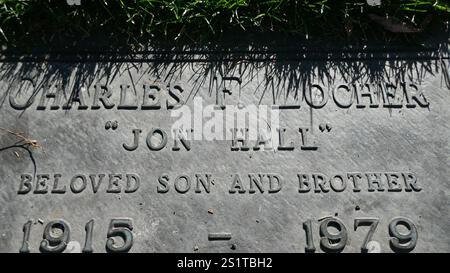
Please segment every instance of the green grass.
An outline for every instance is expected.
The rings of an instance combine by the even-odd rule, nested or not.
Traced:
[[[46,43],[57,37],[85,37],[108,34],[119,39],[125,39],[132,42],[142,37],[162,37],[169,40],[187,40],[198,41],[220,35],[225,32],[240,31],[280,32],[297,33],[313,38],[318,37],[329,37],[340,40],[354,37],[366,39],[376,32],[383,33],[382,27],[373,29],[373,24],[368,17],[369,13],[397,18],[413,26],[419,24],[428,14],[433,14],[434,21],[448,20],[450,13],[450,0],[417,1],[413,0],[382,0],[382,5],[378,7],[371,7],[363,0],[346,1],[330,0],[214,0],[136,0],[132,1],[120,0],[102,1],[81,0],[81,6],[69,6],[64,0],[30,0],[26,1],[12,0],[0,0],[0,38],[2,43],[13,45],[32,42],[37,43]]]

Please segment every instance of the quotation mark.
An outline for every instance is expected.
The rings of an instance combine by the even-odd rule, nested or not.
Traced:
[[[326,130],[328,132],[330,132],[332,128],[330,124],[326,123],[327,124],[323,124],[323,123],[319,125],[319,129],[322,133],[323,132]]]
[[[116,121],[107,121],[105,124],[105,128],[106,130],[113,129],[111,130],[116,130],[118,126],[118,122]]]

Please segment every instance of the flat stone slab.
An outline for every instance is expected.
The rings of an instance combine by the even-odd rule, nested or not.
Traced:
[[[115,252],[362,252],[450,252],[450,182],[450,96],[449,63],[447,59],[356,60],[271,61],[267,60],[187,60],[183,61],[127,60],[119,62],[93,61],[3,61],[0,72],[0,252]],[[239,125],[239,117],[247,115],[247,123]]]

